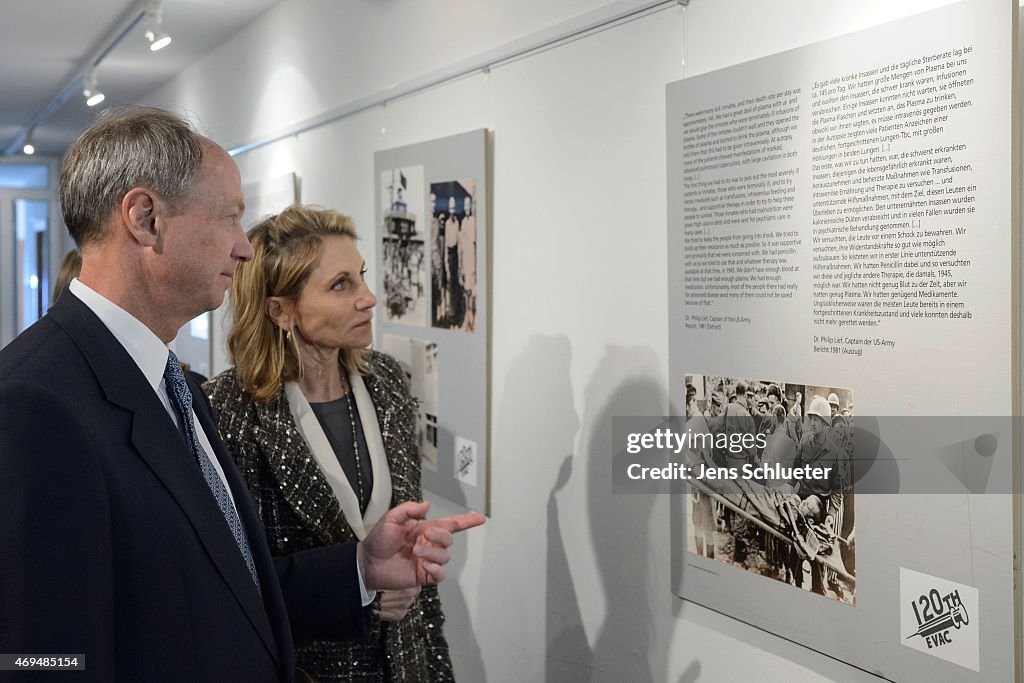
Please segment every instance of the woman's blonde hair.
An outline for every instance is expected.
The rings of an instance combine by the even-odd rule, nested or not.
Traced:
[[[267,308],[268,299],[275,296],[296,302],[321,256],[323,240],[329,237],[347,237],[357,241],[358,236],[351,219],[333,210],[295,205],[266,218],[249,230],[248,237],[254,249],[253,260],[238,264],[229,292],[234,319],[227,341],[229,355],[243,388],[261,403],[266,403],[279,393],[283,381],[301,378],[301,367],[294,344],[289,344],[285,332],[270,317]],[[366,374],[369,369],[362,349],[341,349],[342,363],[348,373]]]
[[[56,301],[61,292],[70,284],[71,280],[79,275],[82,267],[82,258],[80,253],[76,248],[67,253],[62,262],[55,282],[51,302],[51,304]]]

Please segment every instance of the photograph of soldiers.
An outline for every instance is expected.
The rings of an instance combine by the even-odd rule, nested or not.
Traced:
[[[687,526],[687,545],[691,552],[848,604],[855,604],[856,587],[855,570],[854,501],[851,460],[853,451],[852,390],[841,388],[695,374],[686,376],[686,428],[693,433],[763,435],[763,448],[731,450],[705,444],[696,445],[686,454],[688,466],[708,462],[710,467],[777,466],[786,470],[806,465],[831,468],[829,477],[824,480],[759,478],[733,478],[691,481],[691,496]],[[698,400],[697,385],[704,384]]]
[[[386,321],[422,326],[426,325],[426,269],[424,235],[419,219],[424,215],[423,186],[423,166],[385,170],[381,175],[381,195],[383,223],[381,246],[383,257],[383,314]]]
[[[430,184],[430,201],[432,209],[431,260],[433,268],[431,280],[432,308],[431,324],[435,327],[470,332],[475,331],[476,305],[476,270],[477,256],[475,190],[475,180],[461,180]]]

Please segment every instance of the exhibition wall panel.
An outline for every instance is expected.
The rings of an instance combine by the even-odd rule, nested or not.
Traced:
[[[706,389],[686,415],[706,410],[709,423],[718,411],[706,397],[744,384],[770,404],[767,388],[782,387],[791,407],[774,443],[800,445],[798,458],[834,465],[839,476],[820,486],[737,476],[740,491],[715,504],[762,502],[764,506],[719,512],[717,530],[695,502],[678,584],[682,595],[869,669],[906,681],[958,675],[960,680],[1011,680],[1015,666],[1013,542],[1012,471],[1012,423],[976,416],[1011,416],[1015,392],[1012,295],[1014,179],[1012,128],[1013,6],[1002,2],[963,3],[673,83],[668,86],[670,388],[681,414],[686,382]],[[808,576],[785,558],[795,546],[784,534],[804,524],[784,514],[794,484],[804,499],[833,485],[820,553],[811,548]],[[965,601],[921,612],[914,601],[939,587],[911,588],[906,569],[958,582]],[[987,377],[983,392],[950,390],[950,377]],[[819,440],[806,427],[816,402],[826,410]],[[728,519],[735,518],[784,532],[772,538]],[[992,449],[975,450],[979,434],[992,435]],[[979,465],[975,482],[953,476]],[[717,465],[745,459],[715,454]],[[957,450],[952,469],[944,456]],[[769,421],[751,408],[759,425]]]

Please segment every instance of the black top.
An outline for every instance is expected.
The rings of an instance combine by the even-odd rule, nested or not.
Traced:
[[[371,496],[373,485],[373,477],[368,448],[355,401],[349,404],[351,392],[338,399],[327,402],[310,404],[353,490],[359,498],[360,511],[365,512]],[[358,451],[362,485],[361,491],[358,483],[352,426],[353,417],[358,437]]]

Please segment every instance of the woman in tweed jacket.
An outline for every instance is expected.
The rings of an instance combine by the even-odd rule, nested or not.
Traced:
[[[399,364],[387,355],[364,349],[373,340],[370,321],[375,300],[363,281],[364,265],[355,245],[356,236],[351,220],[332,211],[292,207],[261,222],[248,233],[256,254],[251,262],[239,265],[229,291],[235,320],[227,341],[234,367],[204,385],[217,417],[218,427],[255,500],[273,554],[288,554],[316,546],[360,540],[387,508],[420,498],[420,456],[415,437],[417,406],[409,392],[407,376]],[[432,585],[420,591],[384,591],[374,600],[368,643],[297,642],[297,677],[323,681],[451,681],[453,677],[437,589]]]

